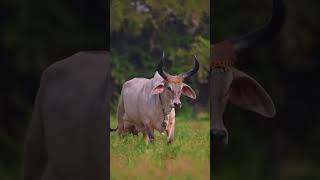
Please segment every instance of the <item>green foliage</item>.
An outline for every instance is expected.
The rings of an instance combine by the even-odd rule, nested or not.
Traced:
[[[196,54],[200,62],[200,68],[198,74],[197,72],[198,79],[200,83],[207,83],[208,71],[209,73],[210,67],[208,64],[209,64],[210,50],[210,40],[208,39],[206,39],[200,36],[199,35],[196,39],[196,40],[191,46],[191,50],[190,54]]]
[[[112,0],[111,3],[110,13],[111,21],[110,28],[111,26],[111,32],[123,30],[127,28],[128,32],[130,32],[135,35],[141,34],[144,27],[148,23],[152,24],[152,28],[157,30],[161,30],[169,16],[173,14],[181,19],[181,21],[184,25],[191,26],[200,22],[203,16],[209,16],[209,2],[211,1],[205,0],[161,0],[163,1],[155,0],[147,0],[143,1],[135,0]]]

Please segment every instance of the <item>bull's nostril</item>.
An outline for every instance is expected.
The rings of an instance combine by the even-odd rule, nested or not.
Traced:
[[[174,103],[174,107],[176,108],[180,108],[181,107],[181,103]]]
[[[220,141],[226,138],[227,134],[225,130],[223,130],[213,129],[212,131],[211,129],[211,134],[215,140]]]

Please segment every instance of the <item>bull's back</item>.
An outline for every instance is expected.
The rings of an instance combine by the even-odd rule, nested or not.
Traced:
[[[145,85],[151,80],[144,78],[134,78],[124,83],[122,89],[122,94],[125,112],[125,113],[129,120],[133,121],[138,120],[140,120],[139,116],[140,116],[138,108],[140,108],[142,102],[141,101],[141,96],[143,96]]]
[[[42,105],[42,117],[44,121],[44,128],[46,145],[48,156],[48,161],[61,177],[65,179],[106,179],[107,167],[106,168],[107,149],[106,145],[108,139],[105,134],[107,127],[107,122],[108,118],[106,93],[107,89],[107,76],[109,67],[108,62],[108,56],[107,52],[80,52],[62,61],[56,63],[46,70],[47,78],[47,85],[45,89],[44,98]]]

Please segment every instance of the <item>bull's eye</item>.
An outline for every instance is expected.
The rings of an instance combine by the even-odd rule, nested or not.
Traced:
[[[170,86],[167,86],[167,88],[169,91],[173,91],[172,90]]]

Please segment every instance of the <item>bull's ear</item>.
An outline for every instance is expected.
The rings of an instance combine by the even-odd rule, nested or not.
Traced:
[[[161,84],[156,85],[152,90],[152,92],[150,93],[155,94],[159,94],[163,92],[164,90],[164,84],[161,83]]]
[[[192,88],[186,84],[183,83],[182,92],[182,94],[193,99],[196,99],[196,94]]]
[[[229,94],[229,98],[230,102],[241,107],[242,108],[255,112],[263,116],[270,118],[274,117],[276,112],[275,109],[273,102],[269,95],[259,83],[251,77],[243,72],[234,68],[232,68],[233,76],[234,77],[230,87]]]

